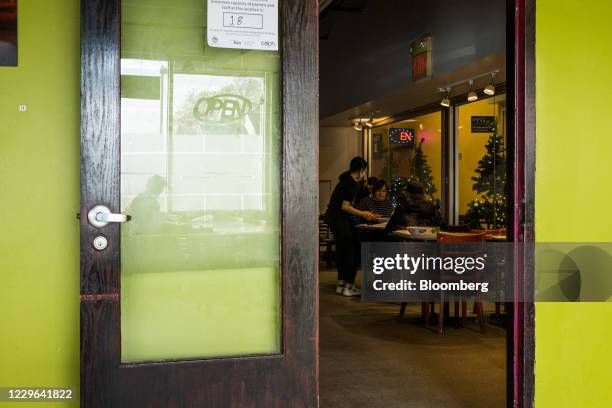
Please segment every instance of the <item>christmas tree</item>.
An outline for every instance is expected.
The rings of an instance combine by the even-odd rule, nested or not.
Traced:
[[[433,178],[431,168],[428,162],[427,155],[423,152],[422,145],[425,140],[423,137],[415,147],[413,161],[413,172],[411,176],[408,180],[411,181],[418,182],[423,185],[425,191],[425,195],[429,197],[430,200],[434,201],[434,195],[437,191]]]
[[[390,170],[392,172],[392,181],[389,190],[390,195],[395,203],[399,191],[405,186],[407,182],[416,182],[422,185],[425,191],[425,195],[432,201],[437,201],[434,197],[434,195],[437,191],[432,174],[432,170],[428,162],[428,159],[422,148],[425,139],[421,138],[419,142],[412,147],[411,174],[408,178],[403,177],[397,174],[397,166],[391,165]]]
[[[503,136],[494,133],[489,137],[486,147],[486,153],[479,162],[476,171],[477,175],[471,178],[474,183],[472,188],[483,198],[469,202],[465,218],[465,222],[473,228],[482,228],[483,224],[488,228],[504,228],[506,225],[506,214],[507,210],[506,193],[506,156]]]

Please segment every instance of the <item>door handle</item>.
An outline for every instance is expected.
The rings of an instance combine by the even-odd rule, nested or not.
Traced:
[[[111,223],[121,223],[129,221],[131,218],[129,215],[112,213],[109,208],[103,205],[97,205],[91,209],[88,213],[88,220],[91,225],[97,228],[101,228]]]

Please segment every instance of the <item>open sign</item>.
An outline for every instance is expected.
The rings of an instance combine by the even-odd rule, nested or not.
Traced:
[[[230,123],[244,118],[253,109],[253,104],[247,99],[239,95],[225,94],[218,95],[199,99],[196,103],[193,109],[193,113],[195,118],[200,121],[210,123]]]

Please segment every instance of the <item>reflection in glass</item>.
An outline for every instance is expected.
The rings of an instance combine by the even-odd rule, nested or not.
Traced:
[[[123,18],[122,28],[121,191],[122,211],[133,218],[122,227],[121,311],[122,361],[171,360],[223,356],[276,353],[280,352],[280,205],[279,56],[273,52],[213,49],[204,44],[205,0],[155,6],[127,0],[122,2]]]

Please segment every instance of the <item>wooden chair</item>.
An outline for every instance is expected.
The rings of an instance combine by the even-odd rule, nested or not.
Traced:
[[[477,256],[484,248],[486,241],[486,233],[482,232],[476,233],[451,233],[439,232],[437,235],[437,242],[443,244],[481,243],[474,249],[470,249],[469,251],[450,248],[443,246],[441,248],[440,256]],[[478,295],[476,295],[474,307],[474,311],[477,315],[480,326],[481,333],[486,333],[486,322],[485,322],[483,305]],[[444,292],[440,290],[440,300],[439,315],[437,331],[440,335],[443,333],[444,316],[447,303],[444,299]],[[462,306],[461,322],[464,322],[467,314],[467,302],[459,300],[454,306],[455,317],[459,320],[459,302]],[[447,274],[441,271],[441,282],[465,279],[470,275],[465,275]],[[425,314],[424,318],[427,326],[428,324],[428,305],[422,305],[422,309]],[[478,274],[473,276],[478,280]]]
[[[504,227],[499,229],[492,229],[488,230],[478,229],[472,229],[468,231],[471,233],[484,233],[486,237],[491,236],[506,235],[507,231]]]
[[[468,224],[460,224],[452,225],[453,224],[445,226],[441,228],[443,232],[459,233],[459,232],[463,233],[468,232],[470,232],[470,228]]]
[[[325,223],[322,217],[319,217],[319,249],[321,254],[323,254],[323,257],[326,262],[326,267],[330,270],[333,266],[333,261],[334,237],[330,227]]]
[[[504,236],[508,234],[506,228],[500,228],[498,229],[492,229],[488,230],[478,229],[473,229],[469,232],[476,233],[485,233],[486,238],[493,236]],[[495,313],[494,315],[495,319],[499,319],[501,312],[501,304],[498,300],[495,303]],[[497,291],[497,298],[500,299],[500,285],[498,279],[495,286]],[[504,302],[504,312],[507,313],[507,306]]]

